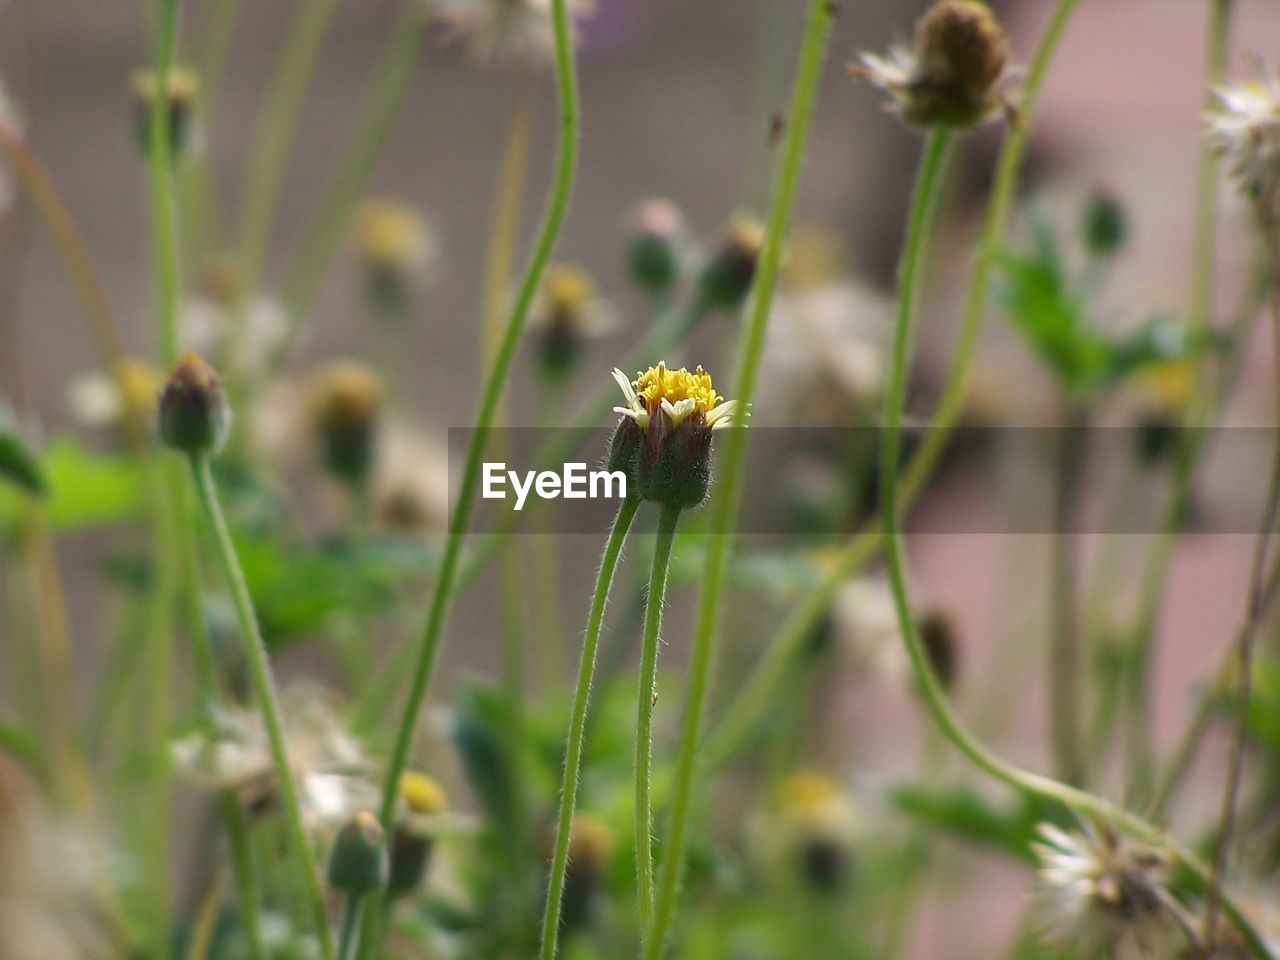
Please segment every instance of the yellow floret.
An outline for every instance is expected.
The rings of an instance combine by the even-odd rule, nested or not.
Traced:
[[[651,412],[657,410],[664,399],[673,405],[685,400],[693,400],[695,412],[707,413],[725,399],[717,395],[713,386],[711,377],[700,365],[691,374],[687,369],[669,370],[663,362],[640,373],[634,383],[635,392]]]

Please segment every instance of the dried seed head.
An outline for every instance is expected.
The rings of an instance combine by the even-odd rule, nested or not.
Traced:
[[[1002,26],[987,5],[977,0],[939,0],[916,23],[914,49],[894,48],[884,57],[864,53],[853,72],[866,76],[893,97],[892,108],[910,124],[921,127],[969,127],[988,117],[1000,103],[1001,83],[1006,74],[1009,46]]]
[[[231,417],[228,401],[215,371],[195,353],[190,351],[183,356],[168,378],[161,393],[158,411],[160,434],[165,445],[192,455],[213,455],[221,450],[229,434]]]

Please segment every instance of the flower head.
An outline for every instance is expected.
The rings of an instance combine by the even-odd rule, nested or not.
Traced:
[[[384,198],[371,198],[364,201],[356,213],[354,225],[355,244],[365,275],[369,297],[380,315],[394,319],[403,315],[408,307],[414,278],[422,273],[435,256],[440,244],[419,213],[407,204]]]
[[[968,127],[983,120],[1002,104],[1002,81],[1007,74],[1008,46],[1003,28],[987,5],[979,0],[939,0],[917,21],[913,48],[896,45],[885,56],[863,53],[852,71],[865,77],[892,96],[890,107],[912,125],[920,127]]]
[[[671,289],[679,278],[681,267],[681,250],[684,240],[684,221],[679,208],[669,200],[657,198],[643,201],[632,214],[632,225],[626,253],[626,269],[631,280],[644,291],[653,294],[661,294]]]
[[[529,327],[540,335],[540,357],[543,371],[549,379],[560,379],[570,373],[576,365],[586,340],[612,331],[615,327],[614,317],[609,308],[599,296],[592,278],[581,268],[567,264],[556,264],[549,267],[530,316]]]
[[[1139,950],[1139,956],[1172,956],[1166,940],[1174,934],[1177,905],[1163,885],[1170,866],[1166,857],[1153,848],[1128,842],[1111,832],[1070,833],[1047,823],[1038,825],[1039,841],[1032,846],[1041,864],[1035,900],[1043,935],[1048,939],[1072,944],[1084,954],[1128,955],[1123,951]]]
[[[405,771],[399,782],[397,813],[391,841],[390,876],[387,889],[392,896],[400,896],[415,890],[420,883],[429,863],[438,826],[448,810],[446,794],[438,782],[428,775],[415,771]]]
[[[193,137],[193,116],[200,88],[199,76],[194,70],[181,66],[173,66],[168,71],[165,93],[169,104],[168,129],[171,150],[178,154],[191,144]],[[149,69],[137,69],[130,75],[130,86],[134,99],[136,133],[141,148],[145,151],[149,150],[152,107],[160,91],[156,73]]]
[[[72,416],[87,427],[120,427],[133,412],[148,420],[155,414],[158,393],[164,382],[163,375],[146,361],[131,357],[126,357],[121,360],[115,376],[97,370],[77,377],[70,382],[67,392],[67,403]]]
[[[364,746],[352,736],[339,717],[331,699],[311,686],[286,687],[282,695],[286,751],[298,788],[307,829],[329,836],[358,812],[378,804],[378,790],[369,778],[371,767]],[[275,805],[277,792],[276,772],[265,727],[258,712],[242,708],[225,708],[215,714],[213,732],[192,734],[175,742],[171,749],[176,768],[192,783],[205,789],[234,791],[251,811],[264,811]]]
[[[833,893],[843,888],[853,867],[855,850],[862,833],[861,817],[851,792],[833,777],[819,771],[801,770],[787,777],[777,787],[768,812],[757,821],[756,832],[761,852],[771,866],[799,879],[804,885],[819,893]]]
[[[700,279],[701,294],[709,305],[727,310],[736,310],[741,306],[751,287],[765,239],[765,226],[757,219],[745,214],[736,214],[729,222],[720,248],[704,267]]]
[[[642,499],[684,507],[694,507],[705,498],[710,483],[710,448],[713,431],[735,425],[736,402],[717,395],[710,376],[700,365],[693,373],[684,368],[672,371],[664,362],[639,373],[634,382],[616,368],[613,373],[627,404],[613,409],[624,416],[614,436],[609,468],[623,471]]]
[[[355,485],[361,485],[367,477],[373,462],[382,391],[381,381],[373,371],[361,364],[350,361],[331,361],[314,376],[311,389],[311,408],[315,428],[323,449],[326,467],[338,478]]]
[[[552,18],[552,0],[439,0],[438,15],[452,37],[460,39],[473,59],[483,64],[495,61],[530,65],[549,64],[554,60],[554,32]],[[569,15],[573,19],[589,16],[594,10],[594,0],[565,0]]]
[[[189,454],[217,454],[225,443],[230,430],[231,411],[217,373],[195,353],[190,351],[184,355],[168,378],[160,395],[158,413],[161,438],[167,446]]]
[[[1226,159],[1238,189],[1250,196],[1264,194],[1280,186],[1280,71],[1269,69],[1260,62],[1254,62],[1252,78],[1237,84],[1221,86],[1214,90],[1215,103],[1206,118],[1208,140]]]

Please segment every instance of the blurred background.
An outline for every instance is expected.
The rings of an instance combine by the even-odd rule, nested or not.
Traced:
[[[617,332],[592,344],[583,375],[603,379],[646,316],[621,275],[622,238],[631,208],[647,196],[667,196],[681,206],[694,233],[712,245],[734,210],[762,212],[772,160],[771,117],[785,106],[803,6],[800,0],[602,0],[582,32],[583,134],[580,176],[556,259],[583,265],[618,314]],[[1203,106],[1202,55],[1207,4],[1198,0],[1084,0],[1050,74],[1032,142],[1025,189],[1069,225],[1092,188],[1103,187],[1126,205],[1132,233],[1106,295],[1129,309],[1177,314],[1185,310],[1196,164]],[[431,43],[370,191],[416,206],[439,237],[440,254],[402,342],[418,373],[401,401],[411,416],[440,429],[467,424],[475,398],[481,288],[493,187],[514,86],[532,89],[535,119],[522,236],[535,224],[550,166],[554,103],[547,71],[477,70],[456,47]],[[0,0],[0,75],[23,114],[33,147],[50,171],[96,259],[131,346],[142,351],[150,341],[147,182],[134,134],[128,75],[149,60],[143,4],[74,0]],[[837,243],[842,270],[873,290],[889,290],[919,138],[882,111],[880,95],[842,69],[855,52],[907,37],[922,3],[842,0],[797,217]],[[1044,737],[1035,683],[1018,688],[1012,712],[1028,721],[1010,728],[989,696],[1010,675],[1040,676],[1044,595],[1019,558],[1041,555],[1038,536],[918,535],[909,543],[918,593],[929,606],[945,609],[956,625],[962,667],[958,698],[978,724],[1001,722],[1001,746],[1035,765]],[[0,390],[47,434],[70,428],[66,386],[98,360],[48,237],[9,192],[0,211],[0,296],[11,303],[0,330]],[[268,287],[278,281],[346,141],[398,11],[398,3],[366,0],[339,5],[293,144],[266,270]],[[1201,534],[1182,543],[1162,614],[1157,676],[1157,732],[1180,730],[1194,692],[1228,641],[1241,614],[1249,537]],[[203,148],[222,211],[236,208],[264,88],[295,3],[244,3],[217,98],[202,105]],[[938,246],[920,347],[921,382],[943,371],[999,130],[991,126],[965,139],[957,187],[947,207],[947,243]],[[1006,938],[1026,886],[1025,873],[965,859],[971,893],[940,895],[912,949],[917,957],[985,957]],[[918,738],[918,710],[901,692],[861,688],[836,696],[840,732],[809,750],[879,777],[917,761],[902,745]],[[330,272],[293,364],[302,371],[322,357],[368,354],[356,263],[347,250]],[[1042,424],[1055,416],[1049,385],[994,311],[976,378],[998,386],[998,410],[1006,422]],[[59,554],[71,590],[73,626],[89,673],[94,662],[96,537],[62,539]],[[446,650],[452,671],[491,670],[498,657],[494,617],[480,589],[460,605]],[[1239,300],[1248,270],[1248,218],[1224,186],[1214,315],[1223,319]],[[1280,6],[1270,0],[1241,0],[1230,70],[1241,75],[1249,54],[1280,61]],[[1231,422],[1262,423],[1269,408],[1266,350],[1250,350]],[[1048,16],[1047,0],[999,3],[1017,55],[1026,55]],[[597,543],[572,537],[563,600],[570,619],[582,609]],[[672,659],[682,655],[691,604],[678,595],[666,629]],[[515,424],[534,388],[528,362],[518,366],[509,395]],[[196,37],[215,4],[192,0],[185,5],[186,35]],[[1192,805],[1217,802],[1212,749]],[[727,355],[714,328],[702,330],[705,351],[724,367]],[[968,923],[975,895],[990,908],[990,925]],[[925,511],[957,509],[943,492],[924,504]],[[1086,555],[1100,551],[1103,537],[1091,537]]]

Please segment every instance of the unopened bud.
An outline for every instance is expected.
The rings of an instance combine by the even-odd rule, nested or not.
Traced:
[[[313,419],[322,447],[326,468],[337,477],[355,486],[363,484],[373,463],[382,390],[380,380],[373,371],[361,364],[347,361],[335,361],[324,367],[312,382],[312,399]]]
[[[1083,218],[1082,230],[1086,248],[1090,253],[1104,257],[1115,254],[1126,242],[1128,231],[1127,217],[1123,206],[1111,193],[1100,190],[1095,192],[1086,205]]]
[[[724,241],[720,249],[704,268],[700,281],[702,295],[709,305],[727,310],[736,310],[742,305],[753,282],[765,235],[764,225],[755,219],[740,215],[733,218],[728,227]]]
[[[194,352],[187,352],[167,379],[160,397],[158,418],[161,438],[166,445],[191,455],[210,455],[218,453],[225,443],[230,429],[231,412],[217,373]]]
[[[414,771],[406,771],[401,777],[399,789],[400,807],[392,837],[389,878],[387,888],[392,897],[403,896],[417,888],[426,872],[434,844],[434,821],[447,810],[447,800],[444,791],[435,779]]]
[[[644,202],[634,214],[633,229],[626,252],[626,273],[638,287],[651,294],[661,294],[670,290],[679,278],[680,268],[679,243],[683,228],[683,220],[679,209],[668,200],[655,199]]]
[[[375,816],[362,810],[343,826],[336,837],[329,861],[328,878],[330,887],[356,897],[364,896],[380,889],[387,883],[388,863],[382,828]]]

